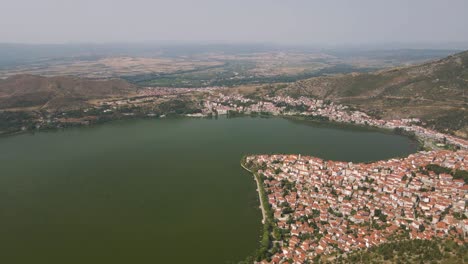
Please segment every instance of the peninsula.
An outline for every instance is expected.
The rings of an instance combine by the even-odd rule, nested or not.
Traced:
[[[264,252],[262,263],[303,263],[319,259],[323,256],[325,260],[348,254],[354,251],[374,247],[386,243],[413,239],[426,240],[434,239],[451,240],[463,247],[467,243],[468,223],[465,206],[468,189],[468,154],[467,150],[451,151],[434,151],[420,152],[401,159],[393,159],[366,164],[362,163],[327,161],[314,157],[295,155],[261,155],[245,157],[246,166],[259,175],[267,195],[268,209],[273,211],[271,234],[272,241],[270,250]]]

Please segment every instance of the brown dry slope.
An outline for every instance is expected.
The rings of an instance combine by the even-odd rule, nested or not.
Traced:
[[[468,50],[443,59],[415,66],[387,70],[371,73],[357,73],[314,78],[296,82],[283,89],[278,90],[275,94],[297,96],[308,96],[326,99],[353,106],[386,118],[394,118],[417,117],[422,118],[430,126],[443,131],[452,132],[463,137],[468,137]]]
[[[88,100],[94,99],[127,96],[136,92],[136,87],[121,79],[97,80],[67,76],[53,77],[44,77],[32,75],[16,75],[0,81],[0,109],[34,107],[34,108],[55,109],[68,109],[86,106]]]

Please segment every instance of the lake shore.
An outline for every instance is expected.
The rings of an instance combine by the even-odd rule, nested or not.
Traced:
[[[262,195],[260,189],[261,188],[260,184],[261,184],[258,178],[258,176],[249,169],[241,162],[241,167],[253,175],[254,180],[255,179],[257,187],[256,191],[257,191],[260,203],[259,209],[260,207],[262,214],[262,224],[265,224],[266,218],[265,206],[263,203]]]

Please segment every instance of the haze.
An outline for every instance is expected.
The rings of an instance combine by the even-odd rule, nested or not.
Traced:
[[[282,0],[238,0],[234,1],[208,0],[85,0],[78,1],[65,0],[1,0],[0,21],[0,42],[31,43],[104,42],[186,41],[259,42],[306,44],[341,44],[378,43],[398,42],[413,43],[468,42],[468,15],[468,0],[451,0],[447,1],[433,0],[365,0],[357,1],[339,0],[325,1],[303,0],[288,1]]]

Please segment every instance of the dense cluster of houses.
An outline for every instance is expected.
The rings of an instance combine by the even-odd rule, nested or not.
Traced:
[[[440,150],[413,154],[403,159],[392,159],[368,164],[347,162],[325,161],[319,158],[297,155],[264,155],[247,157],[246,162],[250,167],[259,169],[255,173],[262,175],[263,185],[274,216],[275,226],[281,230],[281,238],[273,243],[280,249],[275,251],[270,263],[281,263],[288,259],[296,263],[302,263],[319,255],[347,252],[370,247],[397,239],[431,239],[436,237],[453,240],[460,244],[468,242],[468,225],[466,205],[468,196],[468,188],[463,179],[454,179],[451,174],[436,172],[427,168],[435,165],[454,170],[468,170],[468,151],[460,150],[456,152]]]
[[[249,114],[256,113],[266,112],[275,115],[281,114],[284,108],[279,107],[275,106],[272,102],[252,100],[253,99],[246,98],[238,94],[228,95],[219,94],[217,95],[208,97],[204,104],[204,112],[209,113],[215,112],[220,115],[228,114],[229,111],[233,112]]]
[[[423,140],[431,140],[445,144],[449,144],[463,148],[468,148],[468,141],[449,135],[438,132],[418,125],[421,121],[416,118],[403,119],[399,120],[385,120],[373,118],[363,112],[349,109],[349,107],[322,100],[304,97],[297,98],[292,98],[288,96],[278,96],[272,97],[266,96],[261,100],[254,100],[246,98],[239,94],[229,95],[218,94],[209,96],[204,104],[204,113],[210,113],[214,111],[220,114],[226,114],[230,111],[249,114],[254,112],[261,113],[268,113],[274,115],[298,115],[320,117],[324,117],[331,121],[337,122],[357,124],[389,129],[400,128],[408,132],[414,133],[417,137]]]

